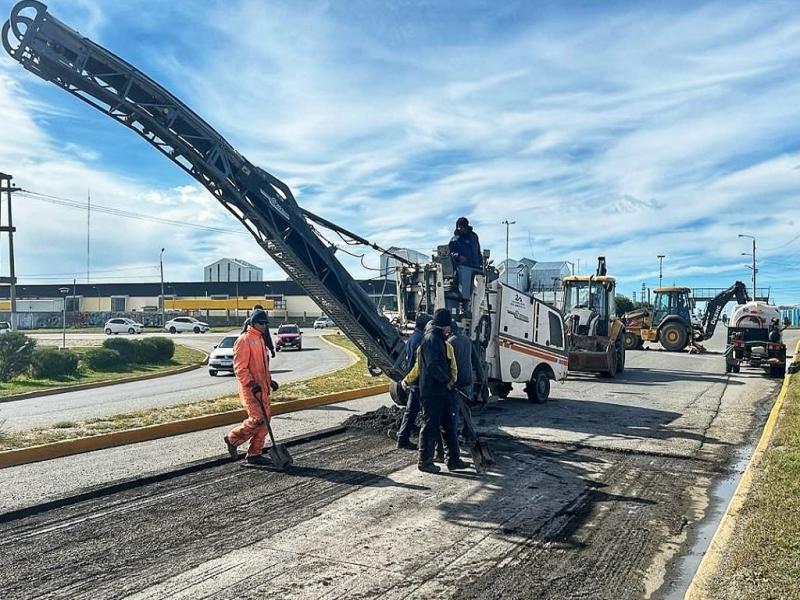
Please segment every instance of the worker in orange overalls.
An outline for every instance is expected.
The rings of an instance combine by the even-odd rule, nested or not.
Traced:
[[[242,403],[249,417],[223,437],[228,450],[233,459],[238,456],[237,447],[250,439],[244,466],[270,466],[271,462],[262,453],[267,431],[264,414],[270,417],[270,393],[278,388],[277,382],[272,381],[269,370],[269,357],[264,341],[264,332],[268,323],[267,314],[262,310],[254,310],[250,318],[250,327],[239,336],[234,345],[234,370]]]

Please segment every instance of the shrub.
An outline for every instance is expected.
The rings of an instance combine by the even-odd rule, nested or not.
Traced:
[[[0,336],[0,381],[6,382],[28,371],[31,363],[31,357],[35,348],[36,342],[32,339],[17,331],[11,331]]]
[[[122,357],[118,351],[106,348],[92,348],[85,352],[83,359],[84,363],[90,368],[98,371],[111,370],[122,365]]]
[[[156,362],[165,363],[169,362],[173,358],[175,351],[175,345],[172,340],[162,337],[155,337],[151,338],[146,338],[141,342],[147,342],[156,346],[158,350]]]
[[[136,342],[136,363],[155,363],[159,362],[159,347],[149,339],[143,339]]]
[[[118,352],[124,364],[130,364],[138,362],[139,349],[137,342],[124,338],[113,337],[103,341],[103,347]]]
[[[78,366],[78,357],[75,353],[68,350],[61,350],[54,348],[37,348],[33,353],[31,359],[31,372],[34,377],[44,379],[60,379],[77,374]]]

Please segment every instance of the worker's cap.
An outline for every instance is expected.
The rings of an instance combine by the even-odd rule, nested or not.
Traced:
[[[420,313],[416,318],[415,323],[415,327],[419,329],[424,329],[427,324],[433,319],[429,314],[425,313]]]
[[[434,314],[433,321],[435,326],[440,327],[446,327],[452,325],[452,314],[446,309],[442,308],[436,310]]]
[[[469,225],[469,220],[465,217],[459,217],[456,222],[456,226],[465,226],[465,227]]]
[[[261,309],[257,309],[252,312],[250,319],[251,324],[263,323],[266,324],[268,323],[268,319],[267,315],[265,311]]]

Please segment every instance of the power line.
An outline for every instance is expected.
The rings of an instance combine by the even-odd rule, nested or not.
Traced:
[[[189,222],[163,218],[91,203],[91,211],[142,221],[146,221],[182,227],[188,227],[218,233],[237,235],[249,235],[243,231],[203,225]],[[79,201],[37,192],[21,188],[17,193],[29,198],[53,204],[86,211],[90,208],[87,202]]]

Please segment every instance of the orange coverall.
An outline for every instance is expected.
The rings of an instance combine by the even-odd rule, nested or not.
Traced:
[[[258,383],[261,388],[260,396],[267,415],[271,418],[270,405],[271,389],[270,385],[269,358],[262,333],[252,326],[247,331],[241,334],[234,344],[234,372],[237,379],[240,398],[249,417],[240,425],[231,430],[227,437],[230,443],[239,446],[249,439],[250,443],[247,456],[259,456],[262,452],[267,432],[263,416],[256,397],[250,387],[253,382]]]

